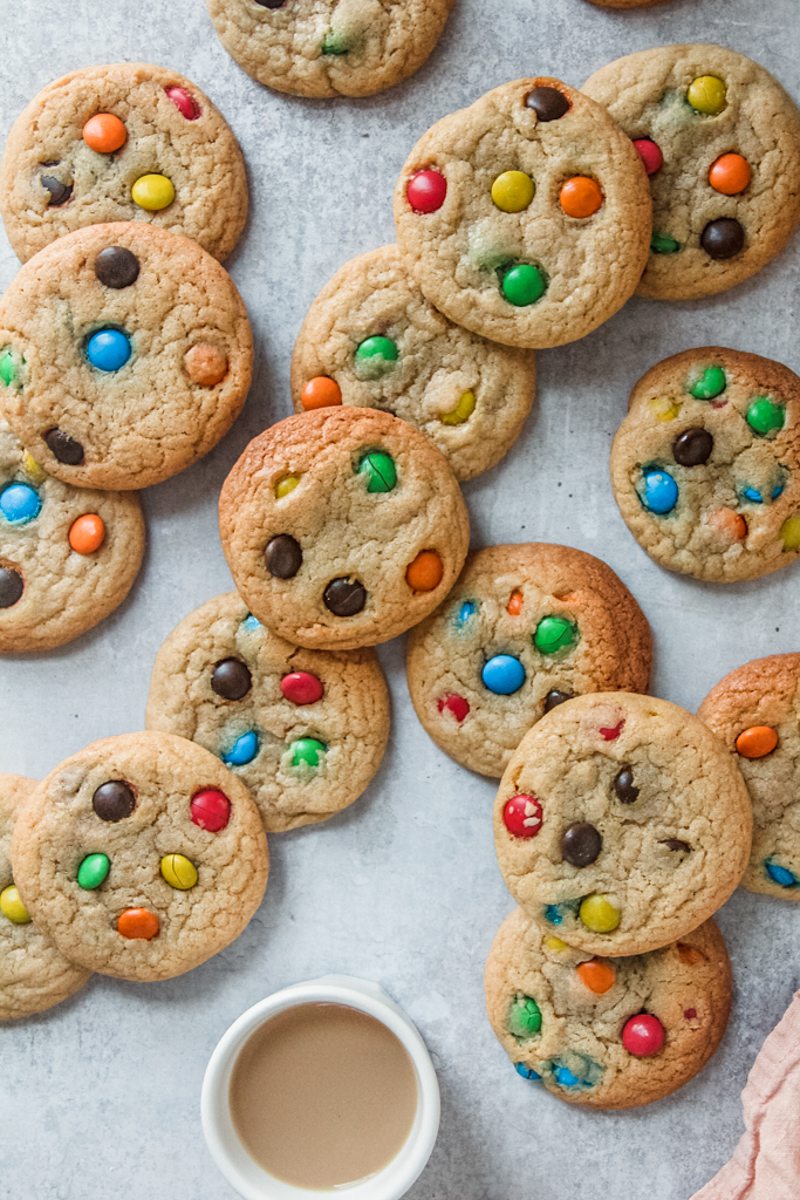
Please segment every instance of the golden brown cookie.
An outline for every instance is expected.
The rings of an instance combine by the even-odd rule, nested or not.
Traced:
[[[594,691],[647,691],[652,655],[650,627],[632,595],[608,566],[588,553],[560,545],[529,543],[488,547],[471,555],[456,585],[441,607],[411,632],[408,645],[407,674],[410,695],[420,721],[437,744],[457,762],[483,774],[499,778],[523,735],[543,714],[572,696]]]
[[[223,548],[238,590],[252,613],[276,634],[297,645],[313,649],[352,649],[381,643],[401,633],[427,616],[451,590],[466,557],[469,533],[467,509],[456,480],[446,460],[427,437],[409,423],[377,410],[340,406],[297,415],[277,423],[251,442],[225,481],[220,498],[220,526]]]
[[[489,1018],[495,1034],[522,1078],[535,1082],[568,1103],[603,1109],[624,1109],[653,1102],[679,1089],[699,1072],[715,1052],[724,1033],[730,1010],[732,983],[730,963],[722,935],[711,919],[673,945],[645,954],[622,959],[592,957],[568,946],[517,909],[505,920],[494,941],[486,964],[485,983]]]

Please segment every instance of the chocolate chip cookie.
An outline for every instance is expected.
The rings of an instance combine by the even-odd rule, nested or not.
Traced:
[[[630,140],[599,104],[554,78],[528,78],[493,89],[470,106],[439,121],[417,142],[402,171],[395,192],[395,217],[399,247],[426,298],[447,317],[475,333],[508,345],[537,348],[561,345],[582,338],[613,315],[634,292],[647,259],[652,215],[647,178]]]
[[[459,763],[483,774],[500,778],[523,734],[546,712],[573,696],[594,691],[647,691],[652,654],[649,625],[632,595],[609,567],[593,556],[565,546],[531,543],[488,547],[470,556],[460,579],[442,606],[411,632],[406,670],[410,694],[420,721],[439,746]]]
[[[420,427],[447,457],[458,479],[468,479],[496,464],[515,441],[530,410],[535,394],[535,362],[533,353],[493,344],[451,323],[428,303],[407,269],[396,246],[384,246],[345,263],[313,302],[296,342],[292,362],[292,392],[296,410],[301,411],[342,404],[380,408]]]
[[[782,654],[754,660],[729,673],[710,691],[697,714],[720,738],[739,766],[752,799],[754,820],[752,854],[742,885],[750,890],[787,900],[800,901],[800,654]]]
[[[23,262],[57,238],[84,226],[100,223],[137,220],[187,234],[220,260],[226,257],[237,243],[248,214],[248,190],[242,155],[234,135],[213,103],[195,84],[171,70],[143,63],[122,63],[81,69],[51,83],[26,106],[10,131],[0,168],[0,210],[11,245]]]
[[[381,763],[389,732],[389,694],[376,654],[367,650],[334,653],[299,649],[259,624],[236,593],[215,597],[184,619],[161,646],[153,672],[147,709],[147,728],[174,733],[194,740],[219,757],[250,788],[259,807],[267,832],[281,832],[327,819],[354,802],[364,792]]]
[[[276,90],[306,97],[365,96],[390,88],[415,72],[431,54],[443,30],[455,0],[207,0],[209,12],[222,44],[235,61],[257,81]]]
[[[627,958],[591,957],[545,931],[518,908],[501,926],[487,960],[485,979],[488,1014],[493,1030],[521,1078],[538,1084],[568,1103],[604,1109],[624,1109],[653,1102],[680,1088],[699,1072],[715,1052],[724,1033],[730,1012],[732,981],[730,964],[722,934],[710,919],[680,941],[650,953]]]
[[[141,732],[98,741],[61,763],[35,790],[19,811],[13,832],[11,853],[14,877],[32,917],[70,960],[100,973],[141,981],[161,980],[182,974],[223,949],[242,932],[262,900],[268,873],[267,846],[260,815],[248,790],[216,757],[192,742],[165,733]]]
[[[649,177],[653,200],[653,225],[650,257],[638,289],[642,296],[666,300],[699,298],[728,289],[755,274],[783,249],[800,221],[800,112],[791,98],[763,67],[741,54],[717,45],[692,44],[666,46],[631,54],[606,65],[588,79],[582,90],[602,104],[633,140]]]
[[[800,550],[800,378],[781,364],[753,355],[717,347],[705,347],[680,353],[656,365],[634,386],[627,414],[614,439],[610,460],[614,495],[626,524],[642,547],[662,566],[708,581],[731,582],[756,578],[795,562]]]
[[[384,642],[422,620],[443,600],[457,579],[468,549],[469,529],[466,505],[447,461],[424,434],[406,422],[377,410],[340,406],[292,416],[271,427],[251,442],[225,481],[220,498],[220,526],[223,548],[238,590],[251,612],[275,633],[295,645],[313,649],[352,649]]]
[[[546,930],[585,952],[627,956],[653,950],[685,936],[721,906],[739,884],[751,854],[752,806],[741,774],[729,753],[702,722],[671,703],[650,697],[617,692],[577,697],[550,711],[525,735],[503,774],[495,805],[495,841],[501,872],[516,901]]]
[[[32,921],[12,874],[10,855],[11,834],[17,809],[36,787],[35,781],[17,776],[0,774],[0,1021],[26,1017],[53,1007],[79,990],[89,977],[86,970],[68,961]]]
[[[47,475],[29,452],[25,451],[4,420],[0,416],[0,653],[46,650],[67,643],[98,624],[124,601],[140,569],[145,547],[145,525],[138,498],[134,493],[97,492],[71,487]]]
[[[107,489],[138,489],[162,481],[198,460],[219,441],[239,414],[249,388],[252,366],[252,335],[243,302],[224,268],[190,239],[154,226],[130,222],[91,226],[65,236],[40,252],[22,268],[0,301],[0,408],[27,449],[47,472],[69,484]]]

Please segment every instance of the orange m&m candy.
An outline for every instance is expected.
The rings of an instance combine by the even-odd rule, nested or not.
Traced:
[[[709,170],[708,180],[712,188],[725,195],[736,195],[745,191],[751,180],[751,169],[748,162],[742,155],[730,152],[722,155],[714,161]]]
[[[442,580],[444,568],[440,555],[435,550],[422,550],[408,567],[406,573],[406,580],[408,584],[414,591],[425,592],[434,590]]]
[[[510,596],[506,607],[509,615],[517,616],[521,613],[523,605],[523,593],[519,590],[514,590]]]
[[[563,210],[568,216],[581,219],[588,218],[599,210],[603,202],[603,193],[597,181],[589,177],[577,176],[566,181],[562,186],[559,196],[560,203]]]
[[[737,736],[735,744],[738,754],[749,759],[755,759],[765,757],[775,749],[778,743],[778,734],[774,728],[763,725],[748,727]]]
[[[145,908],[129,908],[122,912],[117,921],[117,931],[124,937],[130,939],[151,940],[160,932],[160,923],[156,914]]]
[[[748,528],[744,517],[728,507],[723,507],[712,512],[708,517],[708,523],[721,535],[731,541],[741,541],[747,536]]]
[[[125,126],[122,120],[114,114],[106,113],[97,113],[88,120],[83,127],[82,135],[85,142],[89,148],[99,153],[109,154],[121,148],[127,140],[127,134]]]
[[[89,555],[96,552],[102,545],[105,539],[106,529],[103,519],[97,514],[83,514],[77,518],[71,526],[68,535],[70,547],[77,553],[84,555]]]
[[[303,409],[307,411],[324,407],[339,405],[343,402],[340,386],[332,378],[325,376],[318,376],[309,380],[303,388],[301,395],[301,402]]]
[[[611,964],[601,959],[592,959],[592,960],[579,964],[576,969],[582,983],[591,991],[596,994],[601,995],[607,992],[614,985],[616,978],[615,970]]]

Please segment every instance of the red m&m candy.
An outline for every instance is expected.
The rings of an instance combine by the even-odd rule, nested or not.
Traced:
[[[648,176],[657,173],[663,165],[663,155],[657,143],[651,139],[646,137],[634,139],[633,144],[639,154]]]
[[[196,793],[192,798],[190,808],[192,822],[200,828],[210,832],[218,832],[225,828],[229,822],[231,807],[230,802],[223,792],[214,788],[207,788]]]
[[[199,118],[201,114],[200,106],[188,90],[180,85],[172,85],[165,88],[165,93],[170,100],[178,109],[186,120],[193,121]]]
[[[622,1032],[622,1041],[625,1048],[631,1055],[638,1057],[648,1057],[654,1055],[660,1051],[664,1044],[666,1035],[664,1027],[658,1018],[649,1013],[640,1013],[630,1018],[626,1023]]]
[[[324,688],[319,678],[310,672],[299,671],[287,674],[281,679],[280,686],[283,696],[292,703],[299,705],[306,705],[316,702],[323,696]]]
[[[415,212],[425,214],[434,212],[441,208],[445,200],[447,189],[447,181],[442,173],[433,169],[423,169],[412,175],[407,184],[406,193],[409,204]]]
[[[437,702],[437,706],[439,713],[449,712],[459,724],[467,717],[470,711],[470,706],[465,697],[455,693],[448,693],[439,698]]]
[[[509,799],[506,803],[503,810],[503,818],[506,828],[513,836],[523,838],[531,838],[537,836],[542,827],[543,815],[542,805],[537,798],[529,794],[517,794]]]

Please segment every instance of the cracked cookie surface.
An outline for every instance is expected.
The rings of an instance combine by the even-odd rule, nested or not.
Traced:
[[[440,608],[410,633],[406,674],[411,698],[420,721],[437,744],[460,764],[487,775],[500,778],[523,734],[547,711],[572,696],[593,691],[647,691],[652,654],[650,627],[632,595],[607,564],[581,551],[558,545],[528,543],[487,547],[471,555],[453,591]]]
[[[23,1018],[53,1007],[79,990],[88,978],[88,971],[67,960],[32,921],[19,894],[12,872],[10,858],[11,835],[16,811],[36,787],[35,781],[14,775],[0,774],[0,1021]]]
[[[213,598],[182,621],[161,646],[153,671],[147,708],[147,727],[190,738],[221,758],[250,789],[260,809],[267,832],[280,832],[325,820],[353,803],[366,789],[380,765],[389,733],[389,693],[376,654],[368,650],[333,653],[300,649],[269,631],[248,613],[246,604],[234,593]]]
[[[165,733],[141,732],[96,742],[60,764],[35,790],[18,812],[12,839],[13,873],[33,918],[71,960],[100,973],[141,981],[167,979],[191,969],[223,949],[243,931],[263,898],[268,872],[267,846],[260,815],[248,790],[216,757],[194,743]]]
[[[466,505],[447,461],[424,434],[408,423],[378,410],[339,406],[296,415],[275,424],[250,443],[226,479],[220,497],[220,527],[223,549],[238,590],[251,612],[271,630],[296,645],[314,649],[352,649],[385,642],[419,622],[439,604],[455,582],[467,553],[469,533]]]
[[[408,157],[395,190],[394,208],[398,245],[427,300],[452,320],[475,333],[508,345],[533,348],[562,345],[582,338],[614,314],[634,292],[647,259],[652,211],[646,175],[630,140],[599,104],[554,78],[528,78],[492,90],[468,107],[443,118],[421,138]]]
[[[592,958],[546,933],[519,908],[506,919],[495,938],[486,963],[485,982],[489,1020],[498,1039],[522,1078],[538,1083],[567,1103],[619,1110],[656,1101],[680,1088],[699,1072],[715,1052],[724,1033],[730,1012],[732,981],[730,964],[722,934],[710,919],[680,941],[647,954],[626,958]]]
[[[731,582],[757,578],[795,562],[800,548],[800,379],[782,364],[747,353],[716,347],[704,347],[674,355],[653,367],[633,388],[628,412],[614,438],[611,454],[612,488],[623,519],[643,549],[662,566],[708,581]]]
[[[545,931],[586,952],[627,956],[655,949],[684,936],[717,910],[739,884],[751,853],[752,808],[744,781],[732,757],[702,722],[673,704],[651,697],[618,692],[583,696],[563,703],[546,715],[523,737],[501,780],[494,811],[495,844],[501,873],[514,898]]]
[[[751,661],[726,675],[702,702],[697,715],[716,733],[739,766],[752,800],[754,826],[751,858],[741,885],[749,890],[796,902],[800,901],[800,654],[782,654]]]
[[[67,643],[97,625],[124,601],[141,567],[145,544],[145,525],[138,497],[134,494],[92,491],[71,487],[45,474],[29,453],[25,452],[5,421],[0,416],[0,654],[47,650]]]
[[[588,78],[582,90],[602,104],[639,147],[648,172],[653,198],[653,234],[650,257],[638,288],[640,295],[661,300],[699,298],[726,290],[755,274],[781,251],[800,222],[800,111],[778,82],[762,66],[728,48],[705,44],[680,44],[638,52],[610,63]]]
[[[276,90],[310,98],[370,95],[390,88],[418,70],[436,46],[455,0],[207,0],[208,10],[222,44],[234,60],[257,81]]]
[[[458,479],[469,479],[496,464],[508,451],[520,432],[534,400],[536,375],[534,354],[489,342],[446,320],[425,298],[407,269],[397,246],[384,246],[345,263],[312,303],[299,334],[292,359],[292,392],[296,411],[336,404],[375,407],[411,422],[426,433],[448,459]]]
[[[134,222],[90,226],[59,239],[24,265],[0,301],[0,408],[27,449],[48,473],[77,486],[128,490],[158,483],[197,461],[221,439],[240,412],[250,385],[253,352],[251,331],[244,304],[225,269],[195,243],[179,234]]]
[[[247,219],[248,191],[243,158],[236,139],[219,111],[195,84],[170,70],[144,63],[121,63],[81,69],[51,83],[30,102],[10,130],[0,169],[0,209],[12,247],[23,262],[57,238],[90,224],[135,220],[151,223],[188,235],[219,259],[225,258],[236,244]]]

